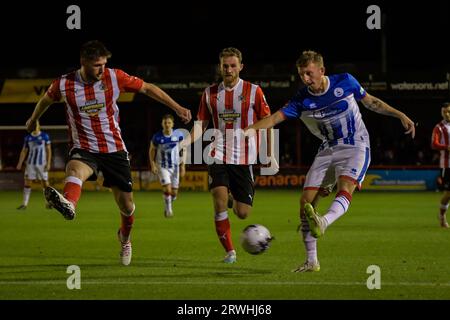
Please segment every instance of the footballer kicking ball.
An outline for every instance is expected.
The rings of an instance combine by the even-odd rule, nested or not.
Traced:
[[[244,250],[249,253],[255,255],[260,254],[268,249],[273,238],[269,230],[265,226],[258,224],[254,224],[246,227],[243,231],[240,238],[241,244]]]

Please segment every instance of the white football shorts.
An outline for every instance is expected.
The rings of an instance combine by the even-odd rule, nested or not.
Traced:
[[[25,171],[25,178],[31,180],[41,180],[48,181],[48,173],[45,169],[45,165],[28,165],[27,163]]]
[[[172,168],[159,168],[158,176],[160,181],[161,185],[164,185],[171,184],[172,188],[178,188],[179,186],[179,168],[180,167],[176,166]]]
[[[304,189],[311,189],[328,188],[334,186],[334,185],[339,177],[343,176],[355,183],[360,190],[360,188],[370,163],[370,147],[347,145],[338,145],[336,146],[319,151],[314,161],[307,174],[305,181]]]

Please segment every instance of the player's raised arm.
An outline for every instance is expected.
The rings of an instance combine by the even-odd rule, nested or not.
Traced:
[[[165,92],[161,89],[155,85],[150,83],[144,82],[139,92],[144,94],[157,101],[167,106],[176,112],[176,113],[181,119],[184,123],[188,123],[192,118],[191,113],[189,109],[183,107],[176,102]]]
[[[46,93],[38,102],[33,112],[31,117],[27,120],[26,125],[28,131],[31,132],[35,130],[37,120],[43,115],[50,105],[54,103],[55,101]]]
[[[361,101],[366,108],[370,110],[381,114],[398,118],[401,122],[404,128],[406,129],[405,134],[411,134],[412,138],[416,137],[415,136],[415,125],[413,121],[402,112],[390,106],[385,102],[378,98],[367,93],[366,94],[361,100]]]

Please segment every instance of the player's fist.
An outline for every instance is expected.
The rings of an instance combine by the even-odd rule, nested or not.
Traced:
[[[36,129],[37,123],[37,121],[31,118],[29,118],[26,123],[26,128],[28,132],[32,132]]]
[[[177,112],[177,116],[179,116],[183,122],[184,123],[186,124],[187,123],[192,119],[192,116],[190,110],[182,107],[183,108],[178,109]]]

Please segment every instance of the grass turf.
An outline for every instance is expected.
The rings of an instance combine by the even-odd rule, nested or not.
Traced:
[[[119,264],[119,246],[116,235],[119,224],[119,215],[110,192],[84,192],[79,203],[76,220],[66,221],[54,210],[45,210],[41,192],[33,192],[29,206],[25,211],[15,210],[21,201],[21,192],[0,192],[1,211],[0,218],[0,299],[212,299],[286,299],[290,300],[313,299],[450,299],[450,230],[439,228],[437,216],[440,193],[376,193],[362,192],[355,195],[349,212],[329,228],[318,244],[321,272],[296,274],[289,271],[305,260],[304,247],[297,232],[299,191],[269,191],[257,190],[253,212],[247,220],[240,220],[230,212],[233,238],[238,251],[238,264],[226,265],[221,262],[224,254],[214,230],[211,196],[207,193],[182,191],[174,205],[175,218],[164,219],[161,194],[154,192],[135,192],[136,219],[133,231],[133,262],[128,268]],[[239,235],[244,226],[258,222],[268,227],[276,238],[268,252],[257,256],[247,254],[239,247]],[[68,265],[78,265],[81,270],[81,290],[69,290],[66,285]],[[381,290],[369,290],[366,285],[369,265],[378,265],[381,270]],[[333,198],[329,196],[319,205],[319,212],[323,212]]]

